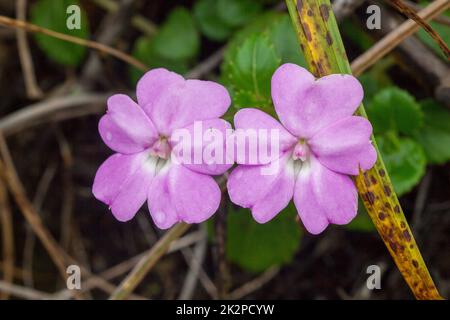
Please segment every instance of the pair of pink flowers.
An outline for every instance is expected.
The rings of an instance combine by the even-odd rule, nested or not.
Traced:
[[[370,141],[372,127],[366,119],[352,115],[363,99],[363,90],[357,79],[349,75],[330,75],[317,80],[306,70],[293,64],[284,64],[274,73],[271,84],[272,98],[279,121],[257,109],[243,109],[236,113],[234,123],[235,129],[275,129],[279,131],[279,152],[266,162],[248,163],[242,160],[229,176],[227,186],[231,201],[245,208],[250,208],[256,221],[264,223],[272,219],[293,199],[303,224],[310,233],[317,234],[323,231],[329,223],[344,224],[350,222],[357,212],[357,193],[353,182],[348,175],[356,175],[359,171],[371,168],[376,160],[376,152]],[[178,222],[199,223],[208,219],[217,211],[221,197],[221,190],[212,176],[221,175],[231,168],[232,164],[183,163],[182,159],[173,162],[169,156],[174,146],[174,132],[182,128],[192,133],[195,121],[202,121],[203,130],[215,129],[225,134],[232,126],[221,118],[232,103],[226,88],[211,81],[188,80],[164,69],[154,69],[145,74],[137,86],[137,104],[126,95],[114,95],[108,101],[108,112],[100,119],[99,132],[105,143],[116,152],[99,167],[94,181],[93,192],[96,198],[109,205],[114,216],[121,221],[129,221],[146,201],[153,220],[159,228],[166,229]],[[263,168],[276,164],[277,171],[272,174],[263,174]],[[196,145],[185,145],[185,149],[193,149]]]

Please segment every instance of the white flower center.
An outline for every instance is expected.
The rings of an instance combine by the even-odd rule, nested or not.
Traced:
[[[296,177],[301,173],[305,173],[309,167],[310,161],[311,151],[309,147],[304,139],[300,139],[297,143],[292,150],[291,158],[288,162],[288,165],[292,174]]]
[[[301,139],[295,146],[293,150],[292,157],[295,160],[299,160],[303,162],[307,161],[309,158],[311,152],[310,149],[305,140]]]
[[[145,160],[144,164],[147,170],[151,172],[155,176],[161,173],[166,172],[169,167],[171,162],[170,159],[171,151],[171,147],[166,137],[161,136],[151,147],[147,149],[148,154],[148,158]]]
[[[171,151],[171,147],[166,137],[162,136],[160,136],[160,138],[150,147],[150,151],[151,155],[166,160],[169,158]]]

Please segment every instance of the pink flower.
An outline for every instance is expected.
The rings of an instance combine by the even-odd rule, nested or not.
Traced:
[[[267,163],[242,163],[231,173],[227,184],[230,197],[235,204],[251,209],[254,219],[260,223],[265,223],[273,218],[293,200],[303,224],[310,233],[319,234],[330,224],[347,224],[355,217],[357,210],[357,193],[354,183],[348,175],[358,175],[359,169],[366,170],[372,167],[376,161],[376,152],[370,141],[372,130],[371,124],[364,118],[352,115],[363,99],[363,90],[357,79],[352,76],[336,74],[327,76],[317,80],[307,70],[293,64],[283,64],[273,75],[271,85],[272,100],[281,123],[260,110],[250,108],[241,110],[234,116],[235,129],[277,129],[279,133],[279,152]],[[264,174],[262,169],[275,165],[277,171],[271,174]]]
[[[198,223],[208,219],[218,208],[221,196],[220,188],[211,175],[221,175],[232,166],[225,164],[212,165],[205,163],[181,163],[173,160],[171,152],[175,146],[173,135],[179,128],[191,133],[194,129],[194,122],[201,121],[205,130],[213,128],[223,132],[230,128],[229,123],[219,118],[226,112],[231,102],[228,92],[223,86],[210,81],[186,80],[178,74],[162,69],[155,69],[146,73],[137,84],[137,104],[126,95],[118,94],[108,98],[108,110],[99,123],[99,131],[104,143],[117,153],[108,158],[97,171],[93,186],[93,193],[95,197],[108,205],[116,218],[121,221],[130,221],[147,199],[150,213],[156,225],[162,229],[168,228],[177,222]],[[189,143],[186,148],[196,149],[196,145]]]

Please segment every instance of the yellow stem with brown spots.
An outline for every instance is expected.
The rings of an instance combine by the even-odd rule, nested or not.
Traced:
[[[395,193],[387,171],[377,147],[375,139],[372,135],[372,140],[377,150],[378,160],[373,168],[365,172],[361,172],[355,179],[356,186],[367,210],[381,237],[388,249],[401,273],[417,299],[442,299],[429,273]],[[331,9],[329,0],[285,0],[303,52],[311,72],[317,77],[335,73],[351,74],[351,70],[334,15]],[[363,105],[361,104],[356,113],[367,118]]]

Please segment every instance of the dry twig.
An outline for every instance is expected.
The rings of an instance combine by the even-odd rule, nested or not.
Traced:
[[[371,66],[391,51],[400,43],[419,29],[421,27],[414,21],[409,19],[403,23],[395,30],[387,35],[379,41],[372,47],[353,61],[352,61],[351,66],[353,74],[357,76],[361,74]],[[427,21],[435,17],[450,7],[450,1],[446,0],[436,0],[418,13],[418,16]]]
[[[3,183],[0,180],[0,218],[1,226],[2,236],[3,266],[3,276],[4,282],[9,283],[13,283],[14,275],[14,240],[13,223],[11,211],[9,205],[7,193],[6,189]],[[9,294],[5,292],[4,294],[0,294],[0,299],[8,299]]]
[[[126,278],[121,283],[114,293],[110,297],[111,300],[119,300],[126,299],[130,295],[156,263],[159,259],[168,249],[172,241],[180,237],[185,232],[186,232],[190,225],[183,223],[179,223],[167,231],[164,235],[140,261]]]
[[[26,22],[0,15],[0,25],[24,30],[29,32],[40,33],[62,40],[66,41],[87,47],[115,57],[143,71],[150,69],[146,65],[141,62],[133,57],[119,50],[102,44],[94,41],[88,40],[73,36],[61,33],[45,28]]]
[[[42,97],[43,93],[37,84],[34,70],[34,66],[32,58],[30,52],[26,32],[18,28],[16,31],[18,47],[20,61],[24,77],[27,95],[30,98],[34,99],[38,99]],[[16,0],[16,15],[17,19],[22,21],[26,21],[26,14],[27,0]]]

